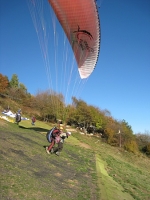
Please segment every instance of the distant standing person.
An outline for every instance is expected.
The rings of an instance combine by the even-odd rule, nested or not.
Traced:
[[[31,124],[34,125],[35,125],[36,120],[37,119],[33,116],[31,120],[32,120]]]
[[[20,121],[21,123],[21,113],[17,112],[16,115],[16,122],[18,126]]]
[[[62,123],[62,121],[59,121],[58,124],[59,129],[64,132],[65,132],[66,128],[65,124]]]
[[[20,114],[20,116],[22,112],[20,108],[18,111],[18,114]]]

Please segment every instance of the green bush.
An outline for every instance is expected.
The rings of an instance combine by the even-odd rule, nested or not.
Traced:
[[[134,153],[137,153],[138,151],[138,146],[135,140],[129,140],[131,141],[127,140],[129,141],[125,142],[124,147],[127,151]]]

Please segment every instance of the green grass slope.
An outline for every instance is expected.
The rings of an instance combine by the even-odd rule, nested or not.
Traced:
[[[99,138],[85,136],[78,133],[73,133],[65,142],[63,151],[59,157],[53,154],[48,155],[45,151],[45,146],[49,144],[46,140],[45,135],[46,133],[51,127],[47,124],[37,121],[35,126],[31,126],[31,121],[22,121],[19,127],[18,125],[0,120],[0,148],[1,154],[0,159],[0,176],[1,174],[0,183],[0,199],[23,200],[45,200],[51,199],[54,200],[68,200],[72,199],[77,200],[126,200],[130,200],[135,199],[140,200],[148,200],[150,196],[150,175],[149,177],[150,162],[148,158],[138,155],[136,156],[112,147],[101,142]]]

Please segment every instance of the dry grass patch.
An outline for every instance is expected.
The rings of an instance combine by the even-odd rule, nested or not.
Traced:
[[[91,147],[87,144],[83,143],[79,143],[79,146],[87,149],[91,149]]]
[[[5,120],[1,119],[0,120],[0,125],[1,127],[8,126],[7,122]]]

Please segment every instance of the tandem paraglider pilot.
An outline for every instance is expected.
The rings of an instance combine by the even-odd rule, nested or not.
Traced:
[[[60,135],[61,133],[60,129],[59,129],[55,127],[52,128],[52,129],[47,132],[46,137],[48,141],[50,144],[47,148],[46,146],[46,151],[49,155],[51,151],[51,150],[55,144],[56,143],[58,143],[60,139]]]
[[[47,148],[46,146],[46,151],[49,155],[51,153],[49,152],[54,153],[59,156],[61,151],[62,151],[64,142],[65,139],[68,138],[69,135],[71,135],[71,132],[67,132],[65,133],[61,130],[55,127],[52,128],[52,129],[47,132],[46,137],[49,143],[51,143]],[[55,144],[59,145],[56,147],[54,147]]]

